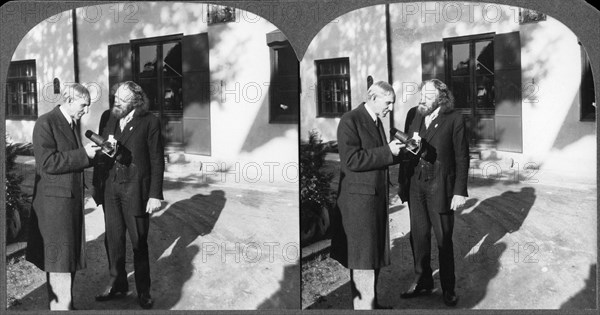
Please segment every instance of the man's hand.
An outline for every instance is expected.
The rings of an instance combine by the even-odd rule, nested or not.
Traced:
[[[461,207],[465,204],[466,198],[465,196],[455,195],[454,195],[451,202],[451,208],[452,210],[456,210]]]
[[[153,198],[149,198],[148,203],[147,201],[146,213],[151,214],[155,211],[159,210],[161,206],[161,203],[159,199]]]
[[[102,148],[94,143],[90,142],[84,146],[84,148],[88,157],[88,158],[93,159],[96,153],[96,152],[100,150]]]
[[[400,150],[401,149],[405,147],[405,145],[398,140],[396,139],[394,139],[388,144],[393,155],[396,156],[399,154]]]

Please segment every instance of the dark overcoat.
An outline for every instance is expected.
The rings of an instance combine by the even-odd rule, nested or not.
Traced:
[[[85,268],[85,238],[83,205],[84,207],[84,191],[83,170],[91,164],[79,137],[75,135],[67,120],[57,106],[51,111],[39,117],[35,124],[32,138],[36,167],[29,235],[26,259],[41,269],[47,272],[73,272],[79,269]]]
[[[457,110],[441,108],[438,117],[431,122],[430,128],[425,129],[424,117],[417,113],[408,130],[410,136],[417,131],[422,139],[422,147],[419,155],[404,154],[412,158],[405,175],[409,178],[424,176],[418,162],[421,158],[433,166],[432,172],[429,176],[433,178],[437,193],[434,200],[429,201],[431,207],[442,213],[450,210],[451,200],[454,195],[468,196],[467,187],[469,164],[469,145],[464,120],[461,114]]]
[[[331,257],[337,260],[346,267],[352,269],[376,269],[390,264],[388,205],[388,166],[396,162],[386,142],[384,131],[380,123],[378,128],[369,114],[363,103],[357,108],[343,115],[338,126],[337,134],[340,159],[340,178],[336,211],[334,216],[332,242]]]
[[[150,112],[136,113],[121,133],[119,127],[119,120],[111,114],[101,134],[104,139],[108,139],[111,134],[118,140],[120,149],[115,159],[109,159],[105,154],[99,154],[97,164],[94,170],[94,198],[97,204],[104,204],[104,190],[108,181],[127,183],[127,190],[131,196],[130,203],[126,209],[129,215],[137,216],[145,214],[147,202],[149,198],[163,199],[163,183],[165,163],[164,158],[164,148],[160,120]]]

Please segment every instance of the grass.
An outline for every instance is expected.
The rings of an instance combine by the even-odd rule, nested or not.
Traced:
[[[349,271],[333,259],[329,258],[327,254],[319,254],[313,259],[302,264],[302,304],[303,308],[321,300],[331,292],[349,280]]]

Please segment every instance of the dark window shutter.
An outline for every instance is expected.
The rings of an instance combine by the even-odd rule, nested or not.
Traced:
[[[108,89],[110,89],[114,84],[126,81],[132,80],[132,67],[131,48],[129,43],[124,43],[120,44],[114,44],[108,46],[108,56],[109,78],[109,84]]]
[[[422,43],[421,48],[422,76],[422,80],[425,81],[431,79],[438,79],[445,82],[445,60],[444,43],[441,41],[435,42]]]
[[[497,145],[497,150],[502,151],[519,152],[523,152],[522,127],[522,106],[521,83],[521,48],[519,32],[511,32],[513,33],[497,34],[494,38],[494,56],[495,80],[494,84],[495,92],[495,130]]]
[[[183,141],[186,153],[206,155],[211,155],[211,134],[210,111],[210,83],[209,50],[208,33],[202,33],[193,35],[183,36],[182,41],[183,101]]]

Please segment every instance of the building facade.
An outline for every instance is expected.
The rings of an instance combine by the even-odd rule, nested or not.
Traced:
[[[194,3],[141,2],[90,6],[60,13],[41,22],[24,37],[13,55],[9,73],[6,103],[6,130],[13,142],[30,142],[33,126],[37,117],[49,111],[60,102],[60,90],[67,82],[87,83],[92,94],[90,113],[82,118],[82,130],[97,130],[101,114],[109,108],[109,89],[116,83],[131,79],[141,85],[149,96],[151,111],[161,119],[168,152],[193,160],[227,162],[252,161],[262,165],[267,162],[297,163],[298,115],[298,60],[284,35],[268,21],[249,12],[233,8]]]
[[[407,111],[418,104],[420,84],[424,79],[437,78],[449,84],[456,98],[456,108],[463,114],[469,130],[472,155],[483,161],[494,161],[502,172],[517,167],[524,174],[531,170],[582,176],[595,181],[596,167],[595,100],[593,82],[588,58],[576,35],[558,20],[534,11],[496,4],[447,2],[416,2],[374,6],[353,11],[332,21],[313,39],[301,63],[301,138],[306,139],[310,129],[319,129],[325,141],[334,140],[340,115],[364,102],[369,82],[381,80],[392,82],[397,94],[393,114],[384,124],[403,130]]]

